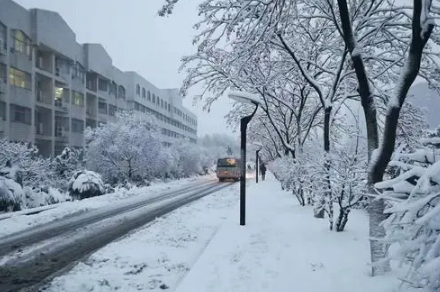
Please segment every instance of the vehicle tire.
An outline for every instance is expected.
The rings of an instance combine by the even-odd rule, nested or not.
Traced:
[[[219,182],[224,182],[226,180],[223,178],[219,178]]]

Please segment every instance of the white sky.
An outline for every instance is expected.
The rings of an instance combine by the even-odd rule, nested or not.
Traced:
[[[180,88],[185,75],[178,73],[181,57],[196,51],[192,44],[192,38],[195,33],[192,27],[197,20],[196,1],[184,1],[176,6],[176,10],[172,16],[165,18],[157,16],[157,12],[164,0],[13,0],[26,8],[40,8],[58,12],[75,32],[79,43],[101,43],[113,59],[113,65],[125,71],[136,71],[159,88]],[[225,99],[214,102],[210,113],[202,111],[202,101],[193,107],[192,95],[188,95],[184,100],[184,105],[197,114],[199,122],[198,132],[200,136],[213,133],[233,133],[227,127],[224,117],[231,108],[231,102]],[[197,88],[189,93],[197,93]]]

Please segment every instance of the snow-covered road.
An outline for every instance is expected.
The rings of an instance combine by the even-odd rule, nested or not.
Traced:
[[[231,184],[221,184],[211,181],[198,183],[176,190],[165,192],[152,197],[133,199],[115,206],[109,206],[63,219],[44,226],[38,227],[8,236],[0,240],[0,254],[2,258],[0,262],[0,291],[15,291],[19,288],[40,283],[42,279],[67,266],[76,260],[105,245],[132,230],[137,228],[162,215],[190,202],[229,186]]]
[[[129,189],[122,188],[116,189],[114,193],[108,194],[101,196],[84,199],[79,201],[65,202],[53,205],[23,210],[23,211],[0,214],[0,239],[17,232],[47,224],[51,222],[58,221],[70,216],[76,216],[81,213],[86,213],[92,210],[105,208],[123,204],[127,204],[131,201],[136,201],[159,196],[165,192],[177,190],[198,184],[202,184],[215,180],[215,176],[210,175],[196,178],[191,178],[168,182],[156,183],[150,186],[138,187],[133,187]]]

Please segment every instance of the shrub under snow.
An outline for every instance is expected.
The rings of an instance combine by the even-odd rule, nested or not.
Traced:
[[[76,171],[73,176],[69,182],[69,192],[71,196],[75,199],[79,199],[79,200],[92,197],[103,195],[105,192],[105,187],[100,175],[95,172],[86,170]]]
[[[404,283],[419,288],[423,288],[423,291],[440,291],[440,158],[440,138],[437,132],[437,137],[432,137],[424,142],[436,146],[417,150],[413,153],[396,155],[396,160],[389,164],[400,171],[397,176],[389,180],[376,184],[377,188],[384,190],[382,197],[387,198],[392,206],[385,211],[391,215],[383,223],[387,233],[386,240],[397,246],[397,252],[391,255],[391,257],[409,265],[409,271]]]
[[[0,176],[0,212],[5,212],[16,211],[20,210],[23,198],[23,190],[21,186],[13,180],[5,177]]]

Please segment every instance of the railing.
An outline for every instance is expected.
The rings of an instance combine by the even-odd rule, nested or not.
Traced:
[[[37,94],[37,99],[35,99],[39,102],[47,104],[52,104],[52,100],[51,95],[50,93],[46,93],[42,91],[37,91],[36,96]]]
[[[90,116],[95,117],[97,116],[97,112],[95,108],[87,108],[86,110],[86,114]]]

